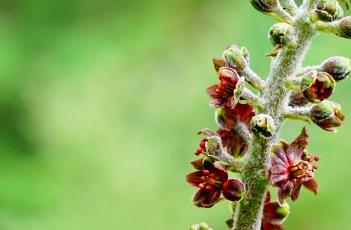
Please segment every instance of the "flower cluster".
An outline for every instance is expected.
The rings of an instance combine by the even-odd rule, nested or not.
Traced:
[[[270,76],[265,81],[251,69],[249,53],[246,48],[233,45],[228,47],[221,58],[214,58],[213,62],[217,77],[217,82],[207,88],[207,93],[211,100],[209,106],[215,110],[215,121],[218,127],[215,131],[203,129],[197,133],[204,136],[195,152],[199,158],[191,163],[196,170],[186,175],[186,181],[197,189],[193,197],[193,204],[202,208],[210,208],[223,199],[232,201],[233,217],[226,222],[231,229],[258,229],[261,225],[261,230],[284,230],[283,224],[289,213],[288,200],[297,201],[302,187],[315,194],[319,194],[319,185],[314,175],[317,169],[316,163],[320,158],[307,151],[308,137],[306,128],[290,143],[281,140],[277,142],[280,127],[285,119],[297,119],[313,123],[326,131],[334,131],[341,126],[345,118],[340,105],[329,100],[339,82],[347,78],[351,70],[351,59],[337,56],[329,58],[315,66],[300,67],[301,61],[313,36],[319,31],[330,33],[346,38],[351,38],[351,16],[343,17],[344,13],[339,0],[305,0],[300,6],[293,0],[250,0],[251,5],[260,12],[274,17],[280,21],[270,28],[268,36],[274,50],[266,55],[272,60]],[[210,228],[205,224],[192,225],[193,230],[204,230]],[[276,190],[277,200],[272,202],[268,188]],[[232,172],[236,173],[234,177],[229,176]]]

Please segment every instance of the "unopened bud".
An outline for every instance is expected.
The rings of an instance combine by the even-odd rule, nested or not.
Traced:
[[[289,210],[289,206],[286,202],[282,205],[279,204],[279,202],[275,201],[271,202],[269,202],[265,204],[264,209],[264,220],[272,224],[279,224],[283,223],[288,216],[290,211]]]
[[[227,65],[232,68],[240,72],[242,70],[246,68],[246,67],[249,63],[249,55],[248,51],[245,47],[241,47],[241,48],[235,45],[233,45],[224,51],[223,56]]]
[[[240,201],[242,198],[245,192],[245,187],[243,183],[240,180],[236,179],[228,179],[223,185],[223,196],[227,199],[234,202],[236,201]]]
[[[314,105],[311,110],[311,118],[313,122],[323,129],[327,131],[335,131],[337,127],[339,127],[342,123],[345,118],[345,116],[341,113],[341,109],[340,105],[332,102],[331,102],[326,101],[319,104]]]
[[[339,81],[344,79],[349,75],[351,68],[351,60],[347,58],[336,56],[338,57],[332,57],[324,61],[321,66],[321,70],[328,73],[333,77],[335,81]]]
[[[337,0],[319,0],[315,5],[313,12],[312,21],[316,21],[318,20],[328,22],[334,21],[342,17],[343,16],[343,12],[342,8],[338,2]]]
[[[250,2],[255,9],[263,13],[269,13],[274,12],[278,5],[278,1],[276,0],[250,0]]]
[[[212,228],[211,228],[205,223],[199,223],[201,224],[196,224],[191,226],[190,230],[212,230]]]
[[[336,31],[335,32],[338,36],[346,38],[351,39],[351,16],[347,16],[338,21],[338,23],[336,27]]]
[[[317,103],[322,101],[328,98],[333,92],[335,88],[335,81],[331,75],[325,72],[309,71],[311,72],[309,72],[302,76],[301,86],[301,90],[303,91],[305,98],[309,101],[313,103]]]
[[[282,47],[287,45],[293,43],[294,37],[294,30],[292,26],[286,23],[276,23],[270,28],[269,33],[269,38],[273,46],[280,46]]]
[[[255,116],[252,119],[250,124],[252,132],[256,135],[267,138],[272,136],[276,128],[273,118],[271,116],[264,114],[259,114]]]

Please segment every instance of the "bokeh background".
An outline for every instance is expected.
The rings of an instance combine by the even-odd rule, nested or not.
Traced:
[[[228,203],[223,202],[208,210],[195,208],[190,201],[194,189],[185,183],[184,176],[192,170],[189,163],[194,158],[193,153],[199,140],[196,131],[204,127],[214,128],[213,111],[209,108],[205,88],[217,80],[210,59],[220,55],[227,46],[234,43],[248,48],[251,55],[251,65],[261,76],[268,76],[269,60],[263,56],[272,49],[267,39],[267,30],[274,21],[252,9],[247,1],[227,0],[49,0],[0,0],[0,221],[0,229],[5,230],[37,230],[41,229],[74,230],[137,230],[173,230],[188,229],[191,224],[206,221],[216,230],[225,229],[224,221],[229,215]],[[286,223],[287,229],[306,229],[313,230],[350,229],[351,205],[351,170],[351,122],[347,120],[337,134],[324,132],[312,125],[307,125],[311,135],[310,151],[321,155],[320,170],[316,173],[322,189],[319,196],[303,191],[299,201],[291,204],[291,214]],[[351,56],[351,41],[324,34],[315,39],[305,61],[306,65],[319,63],[330,56],[337,55]],[[350,99],[351,80],[339,83],[333,99],[343,104],[345,114],[351,116]],[[303,124],[296,122],[287,122],[281,135],[289,141],[298,134]]]

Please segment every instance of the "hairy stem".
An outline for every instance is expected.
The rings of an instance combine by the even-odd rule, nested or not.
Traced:
[[[282,112],[284,107],[287,103],[289,96],[289,92],[284,86],[285,80],[295,76],[301,64],[306,51],[315,32],[311,24],[307,19],[307,11],[299,14],[293,24],[296,31],[297,44],[282,49],[271,67],[271,72],[267,82],[263,96],[264,101],[266,102],[264,112],[273,118],[277,129],[273,136],[267,139],[257,136],[252,139],[250,155],[248,156],[247,165],[243,173],[243,179],[247,190],[246,195],[237,206],[234,217],[234,225],[232,230],[259,230],[261,225],[263,206],[268,183],[268,173],[270,162],[270,145],[275,142],[278,136],[281,125],[284,119]],[[311,1],[306,1],[303,3],[307,6]]]

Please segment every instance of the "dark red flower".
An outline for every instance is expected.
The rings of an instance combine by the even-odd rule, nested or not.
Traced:
[[[244,123],[241,125],[248,125],[251,119],[255,114],[253,110],[253,107],[247,104],[237,104],[234,108],[227,106],[217,109],[217,122],[220,127],[217,131],[217,133],[221,138],[223,146],[226,148],[228,153],[235,157],[240,157],[244,155],[247,151],[248,147],[248,143],[236,130],[236,126],[239,122]]]
[[[229,154],[235,157],[242,157],[247,152],[249,145],[239,133],[233,129],[218,129],[217,132],[218,134],[221,138],[223,146],[227,151]]]
[[[239,201],[243,195],[245,190],[244,185],[240,180],[234,179],[228,179],[228,175],[224,168],[217,162],[210,158],[205,158],[199,159],[190,163],[198,170],[187,175],[186,178],[187,182],[192,185],[200,189],[194,194],[193,199],[193,203],[197,206],[203,208],[209,208],[211,207],[221,200],[222,191],[225,198],[231,201]]]
[[[270,198],[270,194],[268,191],[264,206],[262,222],[261,226],[261,230],[283,230],[284,228],[282,224],[285,220],[289,214],[289,207],[286,203],[282,206],[276,201],[271,201]]]
[[[273,154],[272,159],[272,165],[270,169],[270,181],[272,185],[278,188],[278,201],[282,204],[285,198],[290,196],[292,200],[296,200],[298,198],[300,189],[302,185],[317,194],[319,190],[318,185],[314,178],[314,171],[318,168],[312,164],[317,158],[305,152],[305,149],[307,145],[307,140],[308,136],[304,128],[299,136],[290,144],[283,142],[277,145],[272,145],[272,150]]]
[[[220,81],[220,82],[214,85],[210,86],[207,90],[208,95],[213,99],[211,103],[214,107],[223,107],[227,105],[231,105],[232,99],[234,95],[234,89],[235,89],[240,77],[239,76],[237,72],[233,69],[229,67],[221,67],[218,71],[218,77]]]
[[[322,72],[312,71],[310,72],[305,74],[303,77],[301,84],[301,89],[304,95],[307,100],[313,103],[317,103],[322,101],[330,97],[333,92],[335,88],[335,81],[331,75],[325,72]]]
[[[234,202],[237,201],[241,200],[242,197],[245,192],[245,187],[243,183],[240,180],[236,179],[230,179],[225,182],[223,186],[223,196],[227,199]]]
[[[192,162],[192,164],[198,171],[193,172],[187,175],[186,178],[187,182],[192,185],[200,189],[194,194],[193,201],[194,205],[204,208],[210,208],[219,201],[222,191],[223,185],[228,179],[228,175],[224,168],[217,164],[207,160],[200,159],[196,161]]]

